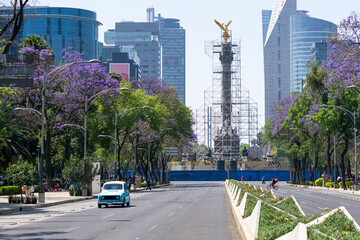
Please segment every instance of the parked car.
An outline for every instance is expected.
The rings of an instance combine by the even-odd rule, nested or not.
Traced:
[[[98,208],[101,208],[103,204],[106,207],[110,206],[108,205],[113,205],[130,206],[130,193],[127,185],[126,182],[120,181],[112,181],[104,184],[101,192],[98,197]]]
[[[4,181],[3,176],[0,176],[0,186],[4,185]]]

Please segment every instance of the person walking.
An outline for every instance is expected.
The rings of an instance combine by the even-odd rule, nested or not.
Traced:
[[[265,181],[265,176],[263,176],[262,179],[262,184],[266,184]]]

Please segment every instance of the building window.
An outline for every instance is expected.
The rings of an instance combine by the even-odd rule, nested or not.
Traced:
[[[278,64],[278,74],[281,74],[281,64]]]
[[[281,58],[281,52],[282,51],[278,50],[278,59],[280,62]]]
[[[277,39],[278,47],[280,47],[281,43],[281,38],[279,36]]]
[[[278,88],[281,88],[281,78],[278,78]]]
[[[278,100],[282,99],[281,98],[281,91],[278,91]]]

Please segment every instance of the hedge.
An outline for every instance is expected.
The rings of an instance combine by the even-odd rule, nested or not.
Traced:
[[[17,186],[2,186],[4,187],[0,187],[0,195],[12,195],[19,194],[21,193],[21,189]]]

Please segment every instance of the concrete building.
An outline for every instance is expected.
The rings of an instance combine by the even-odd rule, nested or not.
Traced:
[[[264,58],[265,106],[265,120],[267,121],[271,116],[271,106],[283,97],[288,96],[290,92],[290,80],[289,82],[290,74],[290,17],[296,13],[296,0],[275,0],[274,5],[269,22],[263,20],[268,19],[269,11],[262,11],[263,27],[263,31],[267,33],[262,35],[266,38],[262,41],[264,42],[263,51]]]
[[[331,53],[332,49],[331,45],[327,44],[329,43],[325,41],[320,41],[322,42],[316,42],[312,43],[311,48],[311,61],[314,61],[318,63],[318,65],[322,65],[326,60],[327,62],[328,55]]]
[[[311,59],[313,54],[311,49],[314,42],[319,42],[329,39],[337,30],[337,26],[330,22],[308,16],[306,11],[298,11],[297,14],[290,17],[290,85],[290,91],[302,91],[303,87],[303,81],[309,71],[307,65]],[[321,60],[322,61],[326,60],[327,48],[319,50],[320,43],[318,43],[318,58],[322,53]]]
[[[19,51],[21,39],[25,38],[29,35],[35,34],[43,37],[55,53],[55,64],[59,64],[61,61],[63,49],[70,47],[74,50],[84,54],[84,59],[88,60],[93,59],[98,59],[99,57],[98,26],[102,24],[98,21],[97,21],[95,12],[83,9],[59,7],[35,7],[31,6],[24,9],[24,23],[12,47],[11,52],[16,53]],[[0,11],[1,18],[4,19],[12,12],[12,8],[1,8]]]

